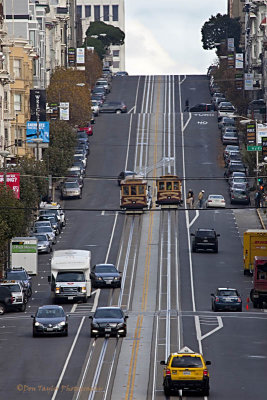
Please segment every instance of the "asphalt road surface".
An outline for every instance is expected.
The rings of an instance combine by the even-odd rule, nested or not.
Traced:
[[[122,273],[122,289],[96,289],[87,304],[66,303],[63,307],[69,315],[69,337],[32,338],[32,316],[39,305],[52,303],[47,277],[50,273],[50,255],[39,255],[39,275],[33,279],[34,288],[32,297],[25,313],[13,312],[0,317],[0,398],[7,400],[27,399],[34,400],[61,400],[106,399],[121,400],[164,399],[161,360],[166,360],[169,354],[186,345],[196,351],[203,352],[205,359],[210,361],[210,399],[227,400],[241,400],[262,399],[266,398],[267,341],[265,329],[267,323],[265,310],[253,309],[250,302],[246,310],[246,302],[251,286],[251,278],[243,276],[242,263],[242,233],[249,228],[261,228],[254,209],[230,205],[227,182],[223,179],[224,167],[216,113],[184,113],[185,100],[189,99],[190,106],[203,102],[210,102],[207,77],[203,76],[130,76],[114,78],[109,100],[124,100],[128,107],[128,113],[119,115],[102,114],[97,120],[91,144],[82,199],[65,201],[62,206],[66,209],[67,225],[59,237],[56,249],[84,249],[92,251],[92,264],[104,262],[115,263]],[[147,175],[155,202],[155,177],[168,173],[176,174],[183,178],[183,192],[193,189],[195,196],[203,188],[206,197],[210,194],[223,194],[227,202],[226,209],[195,209],[161,210],[155,207],[141,215],[127,215],[119,210],[119,189],[116,178],[119,172],[127,168]],[[129,316],[127,338],[90,338],[89,318],[97,305],[120,305]],[[216,287],[236,287],[241,293],[243,301],[243,313],[212,312],[210,295]],[[216,229],[219,234],[219,253],[191,253],[190,233],[199,227]],[[191,397],[185,393],[183,398]]]

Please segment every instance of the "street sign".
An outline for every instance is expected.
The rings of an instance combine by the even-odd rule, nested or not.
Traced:
[[[247,145],[251,146],[252,145],[256,145],[256,133],[257,129],[256,128],[256,124],[254,123],[248,123],[247,126],[247,135],[246,142],[247,140]]]
[[[252,146],[247,146],[247,151],[260,151],[262,150],[262,146],[254,145],[250,145]]]

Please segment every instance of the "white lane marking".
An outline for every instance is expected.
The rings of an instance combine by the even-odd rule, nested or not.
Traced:
[[[106,400],[108,392],[108,390],[110,383],[111,377],[113,370],[115,360],[117,352],[117,343],[115,349],[113,356],[111,364],[109,368],[110,369],[107,381],[106,386],[105,394],[103,400]]]
[[[96,292],[93,305],[92,309],[92,313],[94,313],[97,307],[100,294],[100,289],[97,289]]]
[[[187,204],[185,204],[186,212],[186,218],[187,234],[187,238],[189,253],[189,259],[190,281],[191,289],[192,307],[193,311],[196,311],[195,303],[194,286],[193,275],[192,262],[192,258],[190,250],[191,246],[190,244],[189,225],[189,214],[187,208]],[[185,174],[185,157],[184,136],[184,129],[185,129],[183,121],[183,114],[181,111],[180,115],[181,121],[181,129],[182,151],[182,166],[183,176],[187,176]],[[181,88],[180,75],[179,77],[179,96],[180,110],[181,108]],[[184,180],[184,193],[186,193],[186,183]]]
[[[104,343],[102,347],[101,352],[99,356],[98,363],[95,372],[94,377],[92,383],[92,388],[96,388],[98,383],[99,378],[104,360],[105,354],[107,349],[108,339],[105,339]],[[94,389],[90,391],[88,398],[88,400],[92,400],[94,398],[95,394],[95,389]]]
[[[131,137],[132,123],[132,113],[131,115],[129,125],[128,138],[127,149],[126,153],[125,166],[125,170],[127,170],[128,159],[129,155],[130,141]]]
[[[158,340],[158,334],[159,326],[158,328],[159,322],[158,324],[159,319],[157,315],[156,320],[156,329],[155,346],[155,350],[154,352],[155,356],[153,370],[153,374],[152,391],[152,400],[156,399],[155,398],[155,392],[157,391],[156,386],[156,377],[157,361],[158,357],[157,356],[158,351],[157,349],[159,345]]]
[[[180,81],[180,75],[179,78],[179,85],[181,85],[186,79],[186,75],[184,75],[184,79],[183,77],[182,81]]]
[[[132,110],[133,111],[134,110],[135,112],[135,106],[134,106],[126,113],[130,114]]]
[[[116,212],[113,225],[112,231],[109,243],[107,252],[106,255],[105,262],[106,264],[109,256],[109,255],[113,239],[116,225],[118,216],[118,212]]]
[[[189,229],[191,227],[199,216],[199,210],[196,210],[196,215],[195,216],[189,224]]]
[[[105,215],[105,211],[104,210],[101,212],[101,216],[104,216]]]
[[[191,113],[189,113],[189,117],[184,126],[183,125],[183,130],[185,130],[186,129],[188,124],[189,124],[190,121],[192,116],[191,117]]]
[[[195,316],[194,318],[195,320],[195,324],[197,336],[197,338],[199,345],[199,350],[201,354],[202,352],[202,341],[207,337],[213,334],[217,331],[223,328],[223,326],[222,317],[216,317],[218,322],[218,326],[204,335],[201,334],[201,329],[199,316]]]
[[[181,317],[180,314],[181,308],[179,296],[179,286],[180,278],[179,274],[180,270],[180,262],[178,252],[179,254],[179,246],[178,239],[179,241],[178,234],[178,229],[177,231],[178,224],[176,224],[175,233],[175,255],[176,275],[176,306],[178,311],[177,326],[178,347],[179,350],[182,346],[181,344],[182,342],[181,321]]]
[[[80,396],[81,390],[82,386],[83,388],[85,378],[87,374],[88,367],[90,364],[94,350],[96,343],[96,342],[94,339],[89,355],[84,372],[82,377],[81,382],[79,386],[79,390],[77,392],[76,396],[76,400],[78,400]]]
[[[166,361],[170,353],[170,321],[171,299],[171,233],[170,224],[171,226],[170,210],[168,210],[167,231],[167,284],[167,302],[166,306],[167,310],[166,317],[166,340],[165,355],[165,359]]]
[[[71,313],[75,312],[76,309],[78,304],[76,303],[74,304],[73,305],[70,312]]]
[[[52,400],[54,400],[56,397],[62,381],[64,375],[66,370],[71,356],[77,341],[84,322],[85,321],[85,317],[82,317],[81,322],[78,329],[76,334],[69,352],[64,365],[60,376],[56,385],[55,386],[55,390],[51,399]]]
[[[136,95],[135,100],[134,113],[136,113],[137,105],[138,96],[139,90],[140,81],[140,77],[139,75],[137,86]]]

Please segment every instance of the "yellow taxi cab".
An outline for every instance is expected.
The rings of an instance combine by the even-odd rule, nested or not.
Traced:
[[[171,395],[171,392],[180,390],[200,392],[204,396],[209,396],[209,372],[206,366],[212,363],[209,361],[205,361],[201,353],[196,353],[187,347],[184,347],[176,353],[171,353],[169,356],[167,361],[161,361],[160,364],[165,366],[163,374],[163,386],[165,395],[167,396]]]

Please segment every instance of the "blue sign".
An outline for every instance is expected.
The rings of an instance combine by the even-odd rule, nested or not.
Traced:
[[[27,124],[26,139],[27,143],[34,143],[34,141],[35,140],[32,140],[37,138],[37,122],[35,121],[28,121]],[[42,139],[42,143],[49,143],[49,122],[45,122],[41,121],[39,123],[39,138]]]

